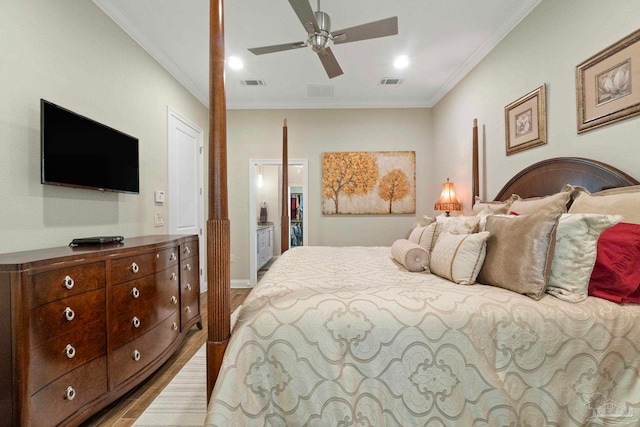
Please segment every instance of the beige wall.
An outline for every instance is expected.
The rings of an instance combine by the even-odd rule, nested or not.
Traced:
[[[232,266],[232,279],[238,280],[249,279],[249,221],[254,219],[254,213],[249,211],[249,159],[281,159],[282,127],[283,119],[288,118],[289,159],[308,159],[309,192],[305,202],[305,210],[309,223],[308,245],[391,245],[395,239],[403,237],[418,216],[432,212],[433,200],[425,197],[427,182],[427,172],[434,162],[429,148],[431,144],[431,110],[426,109],[358,109],[324,110],[231,110],[227,113],[229,171],[233,171],[229,181],[229,215],[231,222],[231,250],[235,260]],[[391,150],[416,151],[416,215],[373,216],[323,216],[320,209],[321,153],[328,151],[386,151]],[[269,214],[271,218],[276,218],[277,213],[270,209]]]
[[[67,245],[72,238],[113,234],[128,236],[167,233],[167,204],[155,205],[152,192],[157,189],[168,190],[167,171],[167,106],[171,107],[203,128],[208,139],[208,111],[90,0],[12,0],[0,3],[0,253],[63,245]],[[139,138],[140,144],[140,195],[132,195],[41,185],[40,177],[40,97],[48,100]],[[153,224],[154,213],[164,213],[166,227],[156,228]]]
[[[545,0],[433,109],[309,110],[232,110],[228,112],[229,214],[231,219],[232,279],[248,279],[249,239],[249,159],[279,159],[283,117],[289,120],[289,157],[309,160],[309,192],[306,209],[309,219],[309,245],[389,245],[411,226],[416,216],[323,216],[320,212],[320,156],[323,151],[365,151],[416,150],[417,215],[431,214],[443,180],[450,177],[467,212],[470,206],[471,124],[477,116],[486,164],[481,189],[482,196],[492,197],[509,177],[534,161],[557,156],[583,156],[605,161],[638,178],[640,117],[582,134],[576,134],[575,65],[638,28],[640,1],[618,0],[613,5],[591,0]],[[140,235],[166,232],[166,228],[153,228],[153,214],[159,211],[167,216],[167,206],[153,204],[153,189],[167,189],[167,105],[201,126],[208,141],[207,110],[90,1],[69,0],[0,1],[0,94],[0,253],[67,244],[73,237],[104,234]],[[140,138],[141,195],[127,195],[40,185],[39,101],[42,97]],[[548,144],[509,156],[504,154],[504,106],[545,82],[547,86]]]
[[[543,0],[486,58],[433,108],[433,126],[434,156],[440,160],[432,164],[433,178],[449,175],[456,184],[458,194],[463,193],[464,201],[470,202],[471,171],[471,130],[473,118],[478,118],[481,144],[485,146],[486,167],[481,178],[481,196],[492,198],[507,180],[521,169],[537,161],[558,156],[577,156],[591,158],[609,163],[640,179],[638,164],[640,156],[640,117],[631,119],[577,135],[575,72],[578,64],[620,39],[640,28],[640,2],[636,0],[617,0],[613,2],[590,0]],[[505,155],[504,106],[546,83],[547,102],[548,144],[508,156]],[[436,194],[431,185],[429,195],[432,199]]]

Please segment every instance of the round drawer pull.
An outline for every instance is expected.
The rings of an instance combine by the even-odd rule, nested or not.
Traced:
[[[132,357],[134,361],[138,362],[141,358],[141,354],[137,349],[135,350],[134,351]]]
[[[192,285],[189,283],[186,284],[186,289],[187,291],[191,291],[192,289]]]
[[[177,296],[172,296],[170,300],[172,304],[176,304],[178,301],[176,297]]]
[[[64,286],[69,290],[73,288],[75,283],[74,280],[74,279],[67,275],[64,279]]]
[[[134,261],[131,266],[131,270],[134,274],[139,272],[139,266]]]
[[[134,287],[131,292],[134,299],[140,298],[139,297],[140,295],[140,291],[135,287]]]
[[[189,263],[187,263],[185,267],[186,272],[187,271],[191,271],[191,267]]]
[[[176,323],[177,322],[173,322],[171,328],[171,329],[175,331],[176,329],[177,331],[178,327]]]
[[[190,252],[190,247],[188,246],[186,246],[184,250],[184,253],[189,254],[190,254],[191,250]]]
[[[141,324],[141,323],[140,319],[136,316],[135,315],[132,321],[133,325],[135,328],[139,328]]]
[[[64,311],[65,317],[68,321],[72,321],[73,320],[75,316],[75,312],[70,307],[66,307]]]
[[[65,347],[66,356],[70,359],[74,358],[75,354],[76,356],[76,351],[74,347],[70,344],[67,344],[66,349]]]
[[[172,272],[170,278],[170,280],[176,280],[177,278],[177,276],[175,272]]]
[[[72,400],[76,397],[76,393],[75,389],[71,386],[68,386],[66,390],[65,397],[66,399],[71,401]]]
[[[190,313],[191,311],[191,310],[190,306],[186,306],[188,307],[185,307],[185,311],[186,313]]]
[[[172,252],[170,255],[170,256],[169,260],[172,261],[177,259],[177,257],[175,253],[176,252]]]

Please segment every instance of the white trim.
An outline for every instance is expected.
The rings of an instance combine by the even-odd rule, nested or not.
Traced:
[[[232,289],[243,288],[250,288],[252,287],[249,280],[243,279],[232,279],[231,282],[230,286]]]

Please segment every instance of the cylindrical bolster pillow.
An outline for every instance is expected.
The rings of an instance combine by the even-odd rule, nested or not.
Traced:
[[[429,253],[421,246],[406,239],[399,239],[394,242],[391,248],[393,258],[411,272],[429,272]]]

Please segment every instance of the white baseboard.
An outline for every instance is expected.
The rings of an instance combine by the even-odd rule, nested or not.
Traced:
[[[249,280],[239,279],[233,279],[235,280],[231,280],[231,288],[250,288],[250,282]]]

